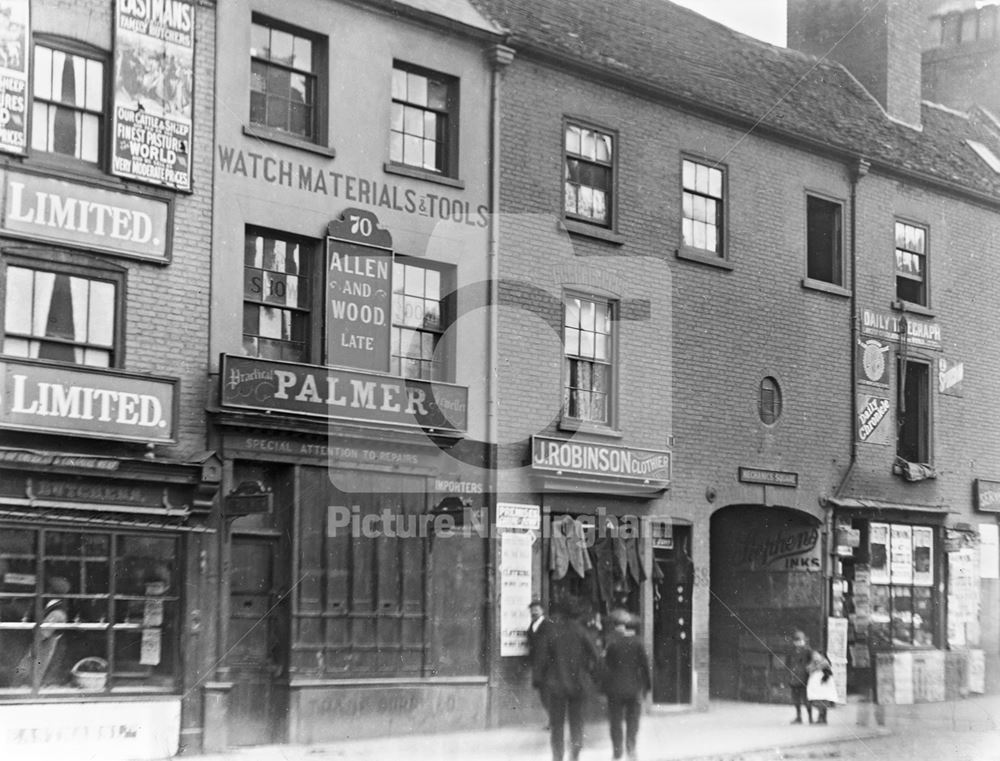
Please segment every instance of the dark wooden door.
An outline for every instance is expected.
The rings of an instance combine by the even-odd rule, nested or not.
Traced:
[[[689,703],[691,699],[691,657],[693,568],[687,549],[690,536],[690,528],[674,526],[671,546],[655,548],[653,557],[654,569],[653,590],[654,596],[653,651],[653,701],[657,703]]]
[[[287,707],[288,621],[287,605],[283,598],[281,584],[283,576],[278,569],[277,540],[267,537],[234,536],[232,540],[230,584],[230,608],[227,656],[233,688],[230,696],[228,738],[230,745],[257,745],[284,741]]]

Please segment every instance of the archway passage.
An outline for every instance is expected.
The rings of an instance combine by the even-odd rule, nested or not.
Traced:
[[[821,523],[817,518],[796,510],[755,505],[738,505],[719,509],[711,518],[710,633],[710,696],[717,698],[763,702],[788,702],[790,676],[783,662],[795,629],[802,629],[814,645],[821,646],[824,600]]]

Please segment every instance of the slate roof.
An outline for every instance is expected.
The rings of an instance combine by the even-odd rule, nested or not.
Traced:
[[[541,54],[600,70],[602,74],[619,76],[695,108],[706,108],[743,122],[777,130],[811,142],[860,155],[879,167],[894,167],[1000,199],[1000,177],[963,142],[967,139],[980,140],[1000,156],[1000,133],[993,119],[970,119],[958,112],[923,103],[921,131],[892,121],[877,102],[842,65],[796,51],[777,47],[744,35],[665,0],[472,0],[485,14],[510,32],[509,44],[521,54]]]

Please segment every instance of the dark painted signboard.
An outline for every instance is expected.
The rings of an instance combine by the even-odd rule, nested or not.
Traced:
[[[140,376],[112,371],[5,360],[0,363],[0,427],[60,434],[155,443],[173,443],[176,424],[175,402],[178,382],[174,379]]]
[[[387,374],[390,369],[390,339],[392,308],[392,242],[389,233],[379,228],[377,217],[370,212],[349,208],[336,220],[330,223],[328,230],[326,294],[327,316],[327,360],[328,364]]]
[[[195,12],[194,4],[186,0],[118,0],[116,5],[115,66],[112,170],[116,175],[180,190],[191,190],[191,161]]]
[[[366,373],[351,370],[224,355],[221,373],[221,403],[225,407],[257,410],[318,418],[389,424],[447,431],[465,431],[467,426],[468,388],[448,384]]]

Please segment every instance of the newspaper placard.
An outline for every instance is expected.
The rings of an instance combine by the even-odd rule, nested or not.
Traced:
[[[112,169],[116,175],[180,190],[191,190],[191,155],[195,9],[190,0],[172,0],[156,3],[133,0],[118,0],[116,10],[114,126]]]
[[[913,583],[913,555],[912,526],[893,524],[890,527],[890,555],[891,579],[893,584],[908,584]]]
[[[995,579],[1000,578],[1000,534],[998,534],[998,525],[994,523],[980,523],[978,527],[980,541],[979,546],[980,568],[980,579]]]
[[[502,533],[500,540],[500,656],[520,656],[528,654],[526,631],[530,623],[529,605],[532,593],[532,537],[529,532],[510,531]]]
[[[540,506],[531,504],[498,503],[496,514],[496,527],[501,530],[508,529],[517,529],[538,531],[541,527],[540,512]]]
[[[0,151],[22,155],[26,154],[27,142],[27,87],[29,71],[29,0],[0,0]]]
[[[847,657],[848,635],[848,622],[847,618],[835,617],[828,617],[827,630],[827,642],[826,653],[828,658],[832,660],[841,660],[846,661]]]
[[[918,586],[933,586],[934,577],[933,570],[933,528],[913,526],[913,585]]]
[[[888,552],[889,538],[889,524],[872,522],[870,526],[870,584],[889,584]]]

